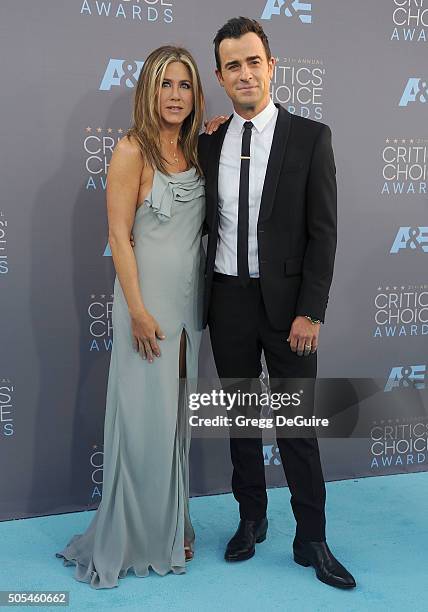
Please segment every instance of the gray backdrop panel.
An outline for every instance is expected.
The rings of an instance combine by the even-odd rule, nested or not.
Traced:
[[[132,93],[139,67],[152,48],[168,42],[186,45],[199,61],[207,102],[207,115],[231,112],[231,105],[214,78],[213,35],[228,18],[242,14],[259,19],[264,11],[272,17],[262,21],[278,64],[272,87],[272,97],[294,112],[328,123],[332,127],[339,185],[339,239],[335,275],[319,354],[321,376],[397,378],[418,374],[419,385],[424,385],[427,359],[428,309],[426,184],[427,162],[427,71],[428,1],[378,0],[313,0],[311,4],[294,0],[245,0],[233,1],[147,0],[107,1],[3,0],[0,7],[1,116],[0,195],[0,458],[2,466],[0,520],[95,507],[100,501],[102,477],[102,442],[106,384],[112,337],[109,326],[114,273],[111,257],[104,255],[107,232],[104,185],[111,149],[130,124]],[[402,430],[390,437],[393,447],[374,447],[372,439],[320,441],[327,480],[427,469],[428,453],[413,451],[412,442],[427,446],[426,428],[411,429],[419,415],[407,415],[403,401]],[[192,446],[191,489],[195,496],[230,490],[230,462],[227,442],[195,440]],[[275,447],[265,445],[267,480],[272,486],[285,484]],[[207,335],[201,351],[201,375],[211,375],[214,369]],[[397,252],[389,253],[401,228],[402,239]],[[399,180],[394,180],[399,158]]]

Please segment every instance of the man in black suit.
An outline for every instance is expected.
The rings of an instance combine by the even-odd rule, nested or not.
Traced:
[[[212,135],[200,135],[199,156],[205,174],[208,236],[204,310],[204,326],[208,322],[215,363],[221,379],[257,379],[261,373],[261,354],[263,350],[270,378],[316,378],[319,328],[324,318],[333,271],[336,246],[336,181],[330,129],[326,125],[293,115],[271,100],[269,90],[275,62],[271,55],[267,38],[257,21],[241,17],[228,21],[218,32],[214,41],[218,80],[233,103],[235,113]],[[316,437],[296,438],[278,437],[278,446],[291,494],[291,502],[297,525],[293,546],[295,562],[305,566],[313,566],[319,579],[330,585],[347,588],[356,586],[354,578],[333,556],[325,540],[325,488]],[[232,490],[239,504],[241,520],[237,531],[227,546],[225,558],[230,561],[244,560],[254,556],[256,543],[265,540],[267,528],[267,500],[261,436],[244,438],[231,436],[231,455],[233,466]]]

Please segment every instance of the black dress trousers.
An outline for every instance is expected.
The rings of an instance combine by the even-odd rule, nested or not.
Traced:
[[[288,332],[274,330],[268,321],[258,279],[250,279],[248,286],[242,286],[237,277],[215,274],[213,280],[208,319],[213,354],[219,377],[227,387],[228,379],[242,379],[240,386],[242,392],[246,381],[257,379],[262,372],[261,357],[263,349],[270,379],[301,378],[315,379],[317,367],[317,353],[301,358],[291,350],[287,340]],[[291,505],[297,523],[296,534],[302,540],[316,541],[325,540],[325,488],[317,441],[316,437],[296,438],[278,437],[277,441],[283,466],[291,494]],[[233,465],[232,491],[239,504],[240,515],[242,519],[257,520],[266,515],[267,500],[261,432],[258,437],[230,437],[231,458]]]

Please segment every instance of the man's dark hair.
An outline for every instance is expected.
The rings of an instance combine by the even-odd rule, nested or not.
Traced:
[[[255,20],[241,16],[241,17],[231,19],[219,29],[214,40],[216,65],[218,70],[221,70],[221,64],[219,52],[220,43],[225,39],[230,38],[238,38],[250,32],[254,32],[261,40],[265,49],[266,54],[268,61],[271,57],[271,54],[268,39],[261,25]]]

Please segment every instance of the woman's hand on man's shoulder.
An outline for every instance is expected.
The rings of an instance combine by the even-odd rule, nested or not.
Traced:
[[[218,130],[219,126],[228,121],[229,117],[230,116],[218,115],[204,122],[205,129],[205,133],[210,135]]]

